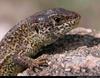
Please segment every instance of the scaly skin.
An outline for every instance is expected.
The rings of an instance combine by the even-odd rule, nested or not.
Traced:
[[[12,76],[16,75],[24,70],[24,69],[29,68],[33,68],[39,65],[40,63],[41,65],[43,61],[40,60],[40,61],[32,59],[31,56],[35,56],[39,51],[42,48],[40,47],[46,46],[54,42],[59,38],[62,37],[68,32],[72,29],[77,27],[78,22],[79,24],[80,19],[80,15],[74,12],[70,11],[60,8],[55,8],[53,9],[45,10],[37,13],[27,18],[16,25],[10,30],[9,31],[1,41],[0,44],[0,75],[3,76]]]

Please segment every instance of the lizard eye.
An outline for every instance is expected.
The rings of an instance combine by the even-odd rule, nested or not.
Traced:
[[[64,16],[58,15],[56,16],[52,16],[51,18],[54,25],[61,25],[64,21]]]
[[[59,17],[54,19],[55,21],[55,22],[59,23],[61,19]]]

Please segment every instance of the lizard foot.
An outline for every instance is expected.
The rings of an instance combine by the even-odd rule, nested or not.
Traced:
[[[47,58],[38,58],[32,61],[32,65],[30,65],[31,68],[35,68],[33,67],[38,68],[39,68],[39,66],[47,65],[47,61],[46,63]]]

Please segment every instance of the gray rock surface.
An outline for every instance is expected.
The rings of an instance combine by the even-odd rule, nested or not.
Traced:
[[[23,72],[18,74],[18,76],[30,76],[28,75],[33,76],[100,76],[100,33],[98,33],[94,30],[80,27],[78,28],[77,28],[73,30],[66,34],[66,36],[64,38],[60,39],[54,43],[48,46],[43,48],[43,49],[38,55],[38,56],[43,57],[47,57],[48,60],[47,61],[48,65],[47,66],[43,65],[45,66],[41,66],[39,67],[43,70],[35,69],[35,72],[30,70],[28,70],[28,69]]]

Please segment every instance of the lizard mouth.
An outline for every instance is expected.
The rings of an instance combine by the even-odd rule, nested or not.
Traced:
[[[77,25],[79,22],[81,18],[80,14],[79,16],[78,14],[77,18],[76,18],[70,21],[72,22],[69,22],[73,25]]]
[[[62,25],[57,26],[57,29],[55,28],[56,30],[55,30],[55,34],[57,37],[61,37],[64,36],[68,32],[71,30],[75,28],[78,27],[79,21],[80,21],[80,17],[64,23]],[[58,30],[57,30],[58,29]]]
[[[77,27],[80,21],[80,17],[81,18],[79,15],[78,17],[72,20],[67,22],[66,25],[68,28],[69,26],[69,29],[72,29]],[[68,24],[69,25],[67,25],[67,24]]]

